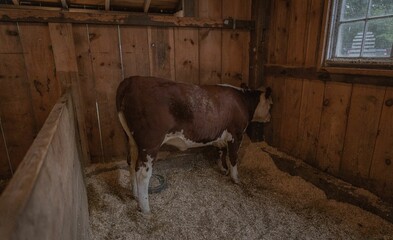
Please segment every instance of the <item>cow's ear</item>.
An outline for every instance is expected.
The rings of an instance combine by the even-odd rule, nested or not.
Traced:
[[[272,90],[269,86],[268,88],[267,86],[265,94],[265,98],[268,99],[271,95]]]
[[[248,90],[249,88],[245,83],[241,83],[240,87],[243,89],[244,89]]]

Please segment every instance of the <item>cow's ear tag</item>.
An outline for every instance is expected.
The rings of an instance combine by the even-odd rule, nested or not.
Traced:
[[[272,90],[269,86],[268,88],[267,86],[265,94],[265,98],[268,99],[271,95]]]

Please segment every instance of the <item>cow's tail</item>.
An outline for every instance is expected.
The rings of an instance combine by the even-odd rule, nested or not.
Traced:
[[[129,81],[126,80],[128,79],[124,79],[119,85],[117,89],[116,98],[116,104],[117,112],[123,111],[123,101],[126,91],[127,86],[129,85]]]
[[[129,79],[124,79],[120,84],[117,90],[116,97],[116,106],[118,114],[118,117],[122,127],[128,138],[128,139],[130,150],[128,153],[131,156],[127,156],[127,162],[132,165],[134,163],[136,163],[138,156],[138,152],[137,145],[133,137],[129,127],[126,120],[124,113],[124,98],[126,93],[127,87],[128,87],[130,83]],[[130,157],[131,159],[128,158]]]

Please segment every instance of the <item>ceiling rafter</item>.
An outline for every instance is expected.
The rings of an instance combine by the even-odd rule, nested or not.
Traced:
[[[105,0],[105,10],[108,11],[110,10],[110,0]]]
[[[61,0],[62,8],[64,9],[68,9],[68,7],[67,0]]]
[[[150,6],[151,0],[145,0],[144,3],[144,12],[147,13],[148,13]]]

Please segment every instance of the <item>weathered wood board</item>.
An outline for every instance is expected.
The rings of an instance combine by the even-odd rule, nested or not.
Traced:
[[[29,24],[21,23],[19,26],[19,33],[24,54],[27,78],[29,83],[31,96],[33,105],[33,109],[38,129],[40,129],[44,123],[50,111],[58,99],[61,95],[61,88],[59,83],[56,78],[55,71],[56,73],[49,31],[47,24]]]
[[[77,120],[78,131],[78,141],[80,141],[82,156],[82,161],[86,163],[90,162],[90,155],[88,147],[88,142],[85,123],[85,108],[82,100],[80,86],[75,50],[72,27],[71,24],[48,23],[49,28],[55,63],[57,80],[58,79],[62,85],[63,92],[64,92],[70,89],[74,103]]]
[[[89,239],[90,235],[86,189],[84,183],[80,157],[76,140],[76,126],[71,97],[65,94],[54,107],[45,123],[8,186],[0,197],[0,237],[5,240],[12,239]]]
[[[12,168],[15,171],[32,142],[38,131],[33,111],[33,107],[30,95],[30,89],[27,78],[26,71],[25,62],[17,25],[13,23],[0,23],[0,113],[1,121],[4,133],[5,142],[0,132],[0,178],[8,178],[12,175],[9,165],[6,147],[7,146]]]
[[[97,100],[99,112],[99,119],[101,126],[102,141],[104,150],[104,155],[105,161],[111,161],[112,157],[126,157],[126,143],[125,136],[117,116],[117,113],[115,101],[116,91],[118,86],[122,79],[121,65],[119,47],[119,36],[117,27],[95,25],[89,27],[90,50],[91,54],[93,73],[95,81],[95,88],[97,95]]]
[[[150,58],[150,63],[151,75],[157,77],[165,78],[166,79],[175,80],[175,69],[174,62],[175,64],[174,55],[174,32],[173,28],[168,28],[166,29],[153,27],[149,27],[148,30],[149,54]]]
[[[313,166],[317,166],[316,155],[319,138],[320,125],[323,101],[323,96],[325,85],[323,82],[315,80],[303,80],[303,86],[299,120],[298,131],[297,146],[298,156]]]
[[[178,28],[174,30],[175,38],[175,66],[176,70],[175,77],[176,81],[183,82],[187,82],[195,84],[199,84],[199,41],[198,30],[194,29],[180,29]]]
[[[141,76],[150,76],[150,68],[149,55],[148,35],[147,28],[143,27],[137,27],[121,26],[120,29],[121,43],[122,65],[125,79],[130,76],[140,75]]]
[[[298,149],[296,148],[299,128],[298,129],[299,123],[301,100],[302,88],[303,80],[294,78],[285,78],[285,89],[283,93],[283,106],[281,126],[280,133],[280,147],[285,151],[294,155],[298,155]]]
[[[348,111],[350,102],[350,98],[352,89],[352,85],[339,83],[327,83],[325,89],[319,136],[317,154],[316,158],[320,169],[336,176],[339,176],[339,172],[344,141],[347,125]]]
[[[383,104],[382,110],[381,117],[379,121],[378,131],[370,172],[370,178],[372,182],[378,193],[383,195],[390,199],[393,202],[393,134],[393,88],[387,88]]]
[[[221,59],[221,30],[209,29],[199,29],[199,79],[200,84],[214,84],[221,83],[222,72],[221,67],[222,60]],[[222,0],[199,0],[199,17],[212,18],[221,18],[222,14]]]
[[[360,184],[369,177],[370,170],[376,139],[378,132],[378,126],[380,119],[382,106],[385,92],[385,88],[381,87],[373,87],[362,85],[354,85],[352,92],[350,107],[347,126],[343,152],[340,170],[340,175],[353,182]]]
[[[250,37],[249,32],[245,32],[234,29],[232,30],[222,30],[222,82],[236,86],[240,86],[241,83],[246,83],[248,86],[249,76],[249,63],[250,41]],[[238,19],[250,19],[251,15],[251,1],[237,0],[227,0],[222,10],[222,18],[228,18],[230,17]]]
[[[78,69],[78,74],[81,93],[81,100],[85,108],[85,113],[84,115],[85,119],[86,133],[88,140],[88,147],[90,151],[91,162],[100,162],[104,161],[100,143],[100,134],[98,125],[98,121],[96,109],[96,103],[97,97],[91,55],[89,43],[88,26],[86,25],[73,25],[73,34],[75,47],[75,51]]]

